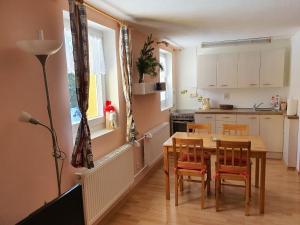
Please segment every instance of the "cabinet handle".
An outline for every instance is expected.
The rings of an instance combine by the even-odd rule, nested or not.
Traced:
[[[248,85],[250,86],[256,86],[257,84],[252,83],[250,84]]]
[[[213,117],[208,116],[204,118],[206,118],[209,119]]]
[[[268,120],[272,118],[268,117],[265,117],[264,119],[268,119]]]
[[[208,86],[212,87],[216,85],[211,84]]]
[[[223,117],[223,119],[229,119],[231,117]]]
[[[229,86],[227,84],[223,84],[220,86],[224,87]]]
[[[272,85],[269,83],[265,83],[262,85],[267,86]]]
[[[249,119],[257,119],[257,117],[249,117]]]

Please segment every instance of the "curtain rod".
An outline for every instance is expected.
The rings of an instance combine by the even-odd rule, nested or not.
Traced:
[[[125,23],[112,16],[105,12],[99,9],[93,5],[84,1],[82,1],[83,5],[84,5],[89,8],[95,11],[100,14],[101,14],[106,17],[111,19],[121,25],[126,25]]]

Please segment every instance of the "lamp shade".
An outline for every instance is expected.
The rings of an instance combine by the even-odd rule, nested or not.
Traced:
[[[16,43],[19,48],[26,52],[36,55],[50,55],[54,54],[59,51],[62,46],[62,43],[56,40],[21,40],[23,41],[19,41]]]

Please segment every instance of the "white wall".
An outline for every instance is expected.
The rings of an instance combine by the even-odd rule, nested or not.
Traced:
[[[272,44],[248,45],[233,47],[229,47],[209,48],[203,49],[195,47],[187,48],[180,51],[176,52],[176,62],[177,62],[175,70],[176,78],[176,109],[198,109],[200,105],[197,100],[197,98],[191,98],[189,94],[197,92],[198,94],[211,99],[211,107],[218,107],[220,103],[228,104],[232,104],[236,107],[245,108],[253,107],[253,104],[263,102],[265,107],[270,106],[270,100],[272,96],[278,94],[283,97],[287,98],[289,91],[289,87],[279,88],[233,89],[197,89],[197,69],[196,62],[197,54],[205,54],[227,52],[242,51],[256,49],[276,48],[281,47],[287,47],[287,52],[286,73],[289,74],[289,54],[290,42],[287,38],[283,40],[275,40]],[[188,90],[188,94],[180,94],[184,90]],[[224,99],[224,94],[229,95],[229,98]]]
[[[300,88],[299,90],[300,84],[300,32],[299,30],[291,39],[291,58],[290,79],[290,83],[289,98],[299,99],[298,100],[299,103],[300,99]],[[298,135],[298,141],[297,170],[300,171],[300,144],[299,146],[300,140],[300,132]],[[298,104],[298,112],[300,112],[300,104]]]

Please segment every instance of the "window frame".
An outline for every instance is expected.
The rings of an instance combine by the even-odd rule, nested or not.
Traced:
[[[88,122],[90,129],[91,134],[95,133],[106,128],[105,119],[105,114],[104,110],[106,98],[106,83],[107,83],[105,74],[102,74],[98,75],[101,80],[101,86],[99,80],[100,79],[96,79],[97,94],[97,98],[99,97],[98,92],[99,88],[102,92],[102,97],[103,107],[102,105],[103,112],[103,116],[99,116],[91,118],[88,119]],[[99,27],[103,26],[99,24],[92,21],[88,20],[88,33],[92,32],[93,34],[97,33],[102,40],[102,47],[103,45],[103,30]],[[69,12],[63,10],[64,29],[66,28],[71,29],[70,26]],[[72,120],[71,120],[73,140],[75,143],[77,132],[80,122],[72,123]],[[100,107],[100,102],[97,106],[99,111],[101,110]],[[69,112],[70,110],[72,108],[69,108]],[[65,39],[64,42],[65,44]]]
[[[173,57],[172,52],[169,51],[161,48],[159,50],[159,57],[163,56],[165,59],[166,64],[166,68],[164,68],[165,72],[165,81],[166,85],[165,96],[165,100],[161,100],[162,98],[161,96],[162,92],[160,95],[160,103],[161,111],[164,111],[170,109],[174,107],[173,99],[174,95],[173,90]],[[161,79],[161,72],[160,75],[160,82],[162,82]],[[171,87],[168,86],[171,85]]]

